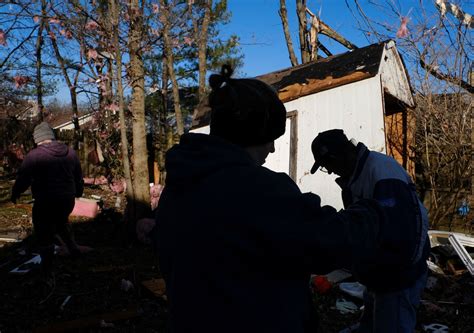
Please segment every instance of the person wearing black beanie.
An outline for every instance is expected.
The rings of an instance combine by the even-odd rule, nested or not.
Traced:
[[[211,111],[210,135],[193,133],[183,134],[179,143],[169,150],[166,157],[166,183],[158,205],[152,242],[158,255],[160,270],[165,280],[170,311],[168,331],[174,333],[205,332],[209,333],[276,332],[315,332],[317,326],[308,285],[311,273],[326,273],[333,268],[350,264],[356,258],[363,258],[374,250],[383,215],[378,206],[370,201],[363,201],[339,213],[333,207],[321,207],[319,196],[309,193],[303,194],[288,175],[274,172],[262,166],[269,153],[274,152],[274,143],[285,131],[286,111],[275,90],[264,82],[254,79],[233,79],[230,66],[223,66],[220,74],[210,75],[209,82],[212,90],[208,98]]]

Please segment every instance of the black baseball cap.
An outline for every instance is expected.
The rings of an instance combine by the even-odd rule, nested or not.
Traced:
[[[328,131],[320,132],[312,142],[311,148],[315,161],[311,170],[311,174],[313,174],[320,168],[323,161],[330,155],[344,152],[346,146],[349,141],[342,129],[333,129]]]

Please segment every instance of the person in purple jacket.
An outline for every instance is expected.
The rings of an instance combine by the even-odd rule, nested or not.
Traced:
[[[15,204],[21,193],[31,186],[32,195],[34,199],[32,217],[34,230],[40,250],[42,272],[48,277],[52,275],[54,250],[54,238],[57,233],[66,244],[73,257],[79,256],[80,252],[71,235],[68,225],[68,218],[74,207],[76,197],[80,197],[83,192],[83,180],[81,166],[75,151],[63,143],[56,141],[53,131],[47,122],[42,122],[34,128],[34,141],[37,146],[27,154],[19,169],[15,183],[12,190],[11,201]]]

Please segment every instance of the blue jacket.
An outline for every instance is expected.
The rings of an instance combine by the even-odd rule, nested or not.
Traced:
[[[374,290],[387,291],[403,289],[412,285],[427,269],[426,259],[428,258],[430,247],[429,239],[427,234],[428,226],[428,220],[427,211],[417,196],[415,186],[410,177],[400,164],[390,156],[369,150],[364,144],[360,143],[357,146],[357,162],[354,172],[348,181],[339,178],[335,181],[343,188],[342,196],[345,207],[361,199],[374,199],[383,206],[388,218],[388,225],[381,234],[382,242],[380,251],[370,260],[364,263],[359,263],[354,269],[361,282]]]
[[[184,134],[178,144],[168,152],[166,161],[167,179],[157,210],[154,234],[160,268],[166,283],[170,314],[169,331],[173,333],[206,332],[210,333],[277,332],[295,333],[314,332],[309,284],[310,273],[325,273],[373,252],[378,240],[378,234],[384,219],[382,209],[373,201],[364,201],[338,213],[333,208],[320,208],[318,196],[311,194],[302,194],[296,185],[286,174],[273,172],[256,164],[245,150],[216,137],[202,134]]]

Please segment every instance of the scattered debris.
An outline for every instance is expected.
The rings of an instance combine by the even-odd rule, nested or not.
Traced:
[[[344,314],[351,313],[356,313],[358,310],[359,312],[359,307],[354,303],[350,301],[346,301],[345,299],[338,299],[336,302],[336,308],[340,313]]]
[[[434,247],[445,244],[449,244],[448,236],[452,235],[456,235],[458,239],[462,242],[464,246],[473,247],[474,247],[474,237],[460,233],[435,230],[429,230],[428,233],[430,239],[431,247]]]
[[[121,207],[121,197],[119,196],[117,196],[114,206],[116,209],[120,209]]]
[[[116,326],[112,323],[110,323],[106,322],[102,319],[99,324],[100,327],[103,328],[113,328]]]
[[[21,240],[14,238],[10,238],[0,237],[0,242],[13,242],[11,243],[21,242]]]
[[[432,324],[423,326],[423,330],[426,332],[433,333],[445,333],[449,332],[449,327],[441,324],[434,323]]]
[[[166,294],[166,287],[165,280],[163,279],[153,279],[149,280],[143,281],[141,283],[143,286],[157,297],[160,297],[164,299],[167,299]]]
[[[473,258],[474,252],[474,237],[454,232],[449,232],[434,230],[430,230],[428,232],[432,249],[430,260],[428,263],[428,267],[433,271],[439,274],[443,274],[450,273],[456,275],[460,275],[467,271],[474,277],[474,262]]]
[[[454,258],[447,260],[446,264],[448,271],[454,275],[461,275],[466,271],[464,267],[457,259],[458,258]]]
[[[365,290],[366,290],[366,287],[358,282],[346,282],[339,284],[339,288],[344,292],[354,297],[361,299],[363,299],[363,295]]]
[[[326,275],[327,280],[331,283],[334,284],[338,283],[351,277],[353,275],[348,271],[343,269],[339,269],[331,272]]]
[[[326,276],[321,275],[317,275],[312,277],[312,279],[311,283],[314,291],[319,294],[324,294],[328,292],[332,287],[332,285],[328,280]]]
[[[122,279],[121,282],[121,290],[128,292],[130,290],[134,289],[134,286],[132,282],[128,280],[124,279]]]
[[[22,264],[9,272],[11,273],[20,274],[24,274],[28,273],[31,269],[36,268],[41,263],[41,259],[40,255],[35,255],[35,256]]]
[[[73,216],[80,216],[84,217],[95,218],[99,212],[99,202],[98,200],[83,198],[77,198],[75,201],[75,205],[73,210],[70,215]]]
[[[429,276],[427,279],[427,280],[425,288],[427,288],[429,290],[433,290],[437,284],[437,278],[433,276]]]
[[[60,310],[63,311],[66,305],[69,301],[71,299],[71,295],[67,296],[63,302],[60,307]]]
[[[14,243],[18,243],[22,241],[24,237],[21,231],[9,231],[5,232],[0,232],[0,247],[3,247],[5,244],[10,243],[8,244]],[[24,215],[21,216],[24,217]],[[26,217],[28,217],[27,214]]]
[[[96,177],[92,178],[88,177],[84,177],[84,185],[104,185],[108,184],[108,181],[106,177],[104,176],[99,176],[101,177]]]
[[[98,195],[94,195],[94,194],[90,196],[91,198],[95,200],[100,201],[102,200],[102,197]]]
[[[470,240],[465,241],[457,235],[455,234],[451,234],[448,238],[453,247],[472,276],[474,276],[474,261],[472,257],[467,251],[465,247],[465,246],[474,245],[472,241]]]
[[[445,273],[440,267],[431,261],[429,260],[427,260],[427,264],[429,269],[433,272],[439,274],[444,275]]]

